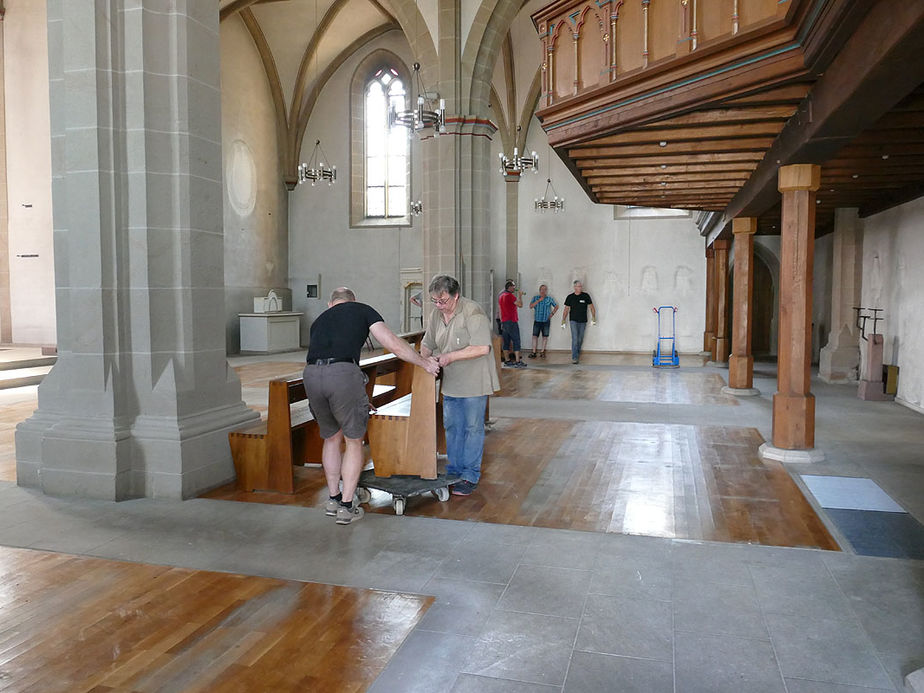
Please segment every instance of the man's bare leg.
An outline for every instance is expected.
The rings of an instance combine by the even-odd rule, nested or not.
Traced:
[[[356,439],[344,438],[346,444],[346,448],[342,456],[342,461],[340,473],[343,481],[343,488],[342,490],[344,502],[351,502],[355,493],[362,468],[363,463],[362,438]]]
[[[324,440],[322,451],[322,464],[327,482],[330,497],[336,497],[340,492],[340,483],[343,461],[341,449],[344,438],[342,431],[338,431],[335,435],[330,438]]]

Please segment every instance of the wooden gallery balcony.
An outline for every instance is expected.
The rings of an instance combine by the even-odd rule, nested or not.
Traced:
[[[761,232],[769,232],[777,219],[776,171],[781,164],[816,163],[823,167],[818,223],[823,229],[836,206],[855,206],[868,213],[920,196],[924,179],[924,89],[924,64],[918,48],[924,44],[924,2],[878,0],[559,0],[532,15],[543,48],[542,84],[537,115],[552,145],[594,202],[705,210],[760,217]]]

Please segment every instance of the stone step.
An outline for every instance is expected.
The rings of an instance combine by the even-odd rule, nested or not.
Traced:
[[[44,365],[26,368],[6,369],[0,370],[0,389],[8,389],[38,384],[42,381],[45,376],[51,369],[52,365]]]
[[[18,358],[13,360],[4,360],[0,359],[0,371],[16,370],[48,366],[52,365],[56,362],[57,356],[37,356],[35,357]]]

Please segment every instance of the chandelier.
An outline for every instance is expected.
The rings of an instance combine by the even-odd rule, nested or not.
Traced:
[[[389,111],[388,119],[389,127],[392,128],[397,126],[404,127],[417,132],[421,137],[425,135],[425,130],[431,130],[437,135],[445,132],[445,100],[440,98],[436,92],[427,92],[424,88],[420,76],[420,64],[415,62],[413,66],[414,72],[413,82],[417,92],[417,103],[415,109],[399,111],[393,107]]]
[[[534,202],[534,210],[538,212],[544,212],[550,209],[557,213],[564,210],[564,199],[559,197],[552,184],[550,178],[548,178],[545,192],[541,198],[536,198]],[[549,199],[549,194],[550,188],[553,195],[553,199]]]
[[[410,211],[412,215],[416,216],[420,216],[423,211],[423,205],[421,200],[414,201],[416,202],[411,202],[410,207]]]
[[[505,177],[512,176],[519,176],[522,172],[531,170],[534,174],[538,172],[539,164],[539,158],[537,153],[533,151],[528,155],[520,155],[516,146],[514,148],[512,157],[506,156],[503,152],[499,153],[500,167],[500,171]]]
[[[320,159],[321,156],[327,158],[323,150],[320,145],[320,140],[316,140],[315,146],[311,156],[307,163],[300,163],[297,170],[298,174],[297,184],[301,184],[309,181],[313,187],[317,181],[327,181],[328,185],[332,185],[336,180],[336,166],[326,166]]]

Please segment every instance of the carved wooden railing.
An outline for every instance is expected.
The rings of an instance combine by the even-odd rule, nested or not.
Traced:
[[[789,0],[631,0],[559,0],[534,14],[533,19],[541,39],[544,59],[543,64],[541,107],[547,107],[660,63],[686,55],[706,45],[712,45],[767,26],[786,17],[794,4]]]

